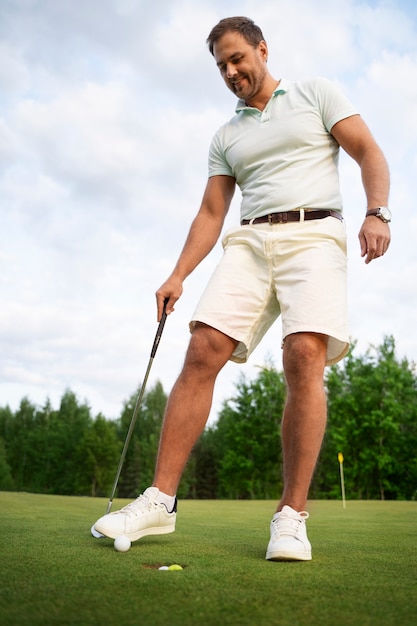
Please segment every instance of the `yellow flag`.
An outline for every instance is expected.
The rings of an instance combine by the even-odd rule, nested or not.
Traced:
[[[343,455],[340,451],[338,454],[339,467],[340,469],[341,488],[342,494],[343,507],[345,510],[346,506],[345,490],[344,483],[344,478],[343,463],[344,459]]]

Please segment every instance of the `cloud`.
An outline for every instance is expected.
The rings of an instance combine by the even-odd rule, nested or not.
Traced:
[[[29,83],[29,73],[19,53],[19,51],[14,49],[11,45],[4,42],[5,43],[0,43],[0,87],[4,98],[6,93],[9,98],[15,94],[25,90]]]

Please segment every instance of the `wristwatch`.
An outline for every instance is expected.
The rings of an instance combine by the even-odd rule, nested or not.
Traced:
[[[391,221],[391,211],[385,206],[381,206],[383,207],[376,207],[378,208],[368,210],[366,214],[366,217],[371,216],[375,216],[382,220],[385,224]]]

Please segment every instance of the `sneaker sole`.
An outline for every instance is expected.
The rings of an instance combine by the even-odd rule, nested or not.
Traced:
[[[156,535],[169,534],[175,532],[175,523],[170,525],[159,527],[155,527],[143,529],[135,533],[119,533],[110,531],[105,528],[100,526],[96,524],[94,527],[95,531],[99,532],[107,538],[116,539],[117,537],[122,535],[128,537],[131,542],[136,541],[140,539],[145,536],[152,535]]]
[[[298,553],[282,551],[278,551],[276,552],[267,552],[266,556],[266,560],[277,561],[307,561],[312,560],[312,556],[311,552]]]

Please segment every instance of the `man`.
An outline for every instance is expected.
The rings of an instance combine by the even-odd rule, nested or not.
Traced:
[[[200,300],[190,326],[192,333],[183,369],[169,397],[162,429],[153,485],[131,504],[96,521],[95,530],[113,538],[123,534],[134,540],[149,534],[169,533],[175,530],[177,488],[189,454],[205,426],[209,413],[216,376],[229,359],[243,363],[277,317],[281,314],[283,330],[283,366],[288,390],[282,424],[283,468],[284,489],[271,523],[271,537],[265,557],[270,560],[311,560],[311,546],[307,538],[305,505],[326,424],[326,399],[323,381],[325,366],[344,357],[348,349],[346,289],[346,245],[337,168],[339,145],[359,164],[368,206],[359,235],[361,252],[366,264],[386,253],[390,241],[388,201],[389,175],[385,159],[364,122],[343,94],[330,82],[320,79],[297,83],[275,79],[267,69],[268,48],[261,31],[250,19],[238,17],[221,20],[209,34],[208,44],[227,87],[239,98],[235,116],[217,132],[210,147],[209,176],[203,199],[175,268],[156,294],[160,319],[164,300],[168,298],[167,313],[171,313],[183,289],[183,281],[212,249],[218,239],[237,184],[242,192],[241,225],[227,232],[223,240],[224,254]]]

